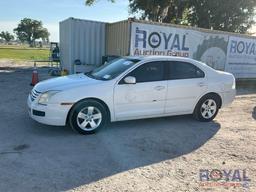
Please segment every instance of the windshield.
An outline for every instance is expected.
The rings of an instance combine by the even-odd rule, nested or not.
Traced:
[[[89,73],[84,74],[92,78],[100,80],[109,80],[113,79],[118,76],[136,63],[140,61],[136,59],[123,58],[120,58],[113,60],[106,64],[100,67],[95,69]]]

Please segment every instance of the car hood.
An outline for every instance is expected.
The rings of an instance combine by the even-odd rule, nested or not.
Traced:
[[[85,85],[92,85],[101,82],[101,81],[90,78],[82,73],[79,74],[71,75],[60,77],[54,78],[40,82],[34,87],[35,90],[39,92],[45,92],[51,90],[59,90],[61,91],[80,86]]]

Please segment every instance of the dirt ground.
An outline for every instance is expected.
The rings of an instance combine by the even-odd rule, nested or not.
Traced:
[[[26,102],[28,94],[31,89],[30,85],[32,68],[11,68],[0,62],[0,112],[0,191],[8,192],[49,191],[132,191],[136,192],[145,191],[192,191],[256,191],[256,89],[240,88],[233,104],[226,108],[221,109],[219,114],[213,122],[207,123],[196,122],[191,116],[182,116],[150,119],[112,123],[95,135],[83,136],[74,132],[68,127],[56,127],[39,124],[28,117]],[[200,170],[213,170],[213,169],[230,171],[230,181],[212,181],[204,182],[200,181]],[[48,79],[47,68],[39,68],[39,79]],[[234,173],[237,180],[232,180]],[[235,183],[237,186],[227,186]],[[239,178],[246,180],[240,182]],[[242,170],[246,171],[244,176]]]

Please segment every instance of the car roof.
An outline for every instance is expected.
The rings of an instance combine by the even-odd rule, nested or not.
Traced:
[[[192,63],[198,67],[200,67],[202,69],[213,72],[217,72],[214,69],[202,62],[186,57],[169,56],[128,56],[124,57],[127,58],[142,61],[149,61],[166,60],[180,61]]]
[[[193,59],[185,57],[169,56],[126,56],[126,58],[138,60],[144,61],[143,60],[147,61],[145,60],[155,60],[159,59],[161,60],[165,59],[170,60],[178,60],[189,61],[193,61]]]

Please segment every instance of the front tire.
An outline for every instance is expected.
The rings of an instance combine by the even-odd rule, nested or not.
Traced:
[[[197,104],[193,114],[196,119],[203,122],[207,122],[211,121],[215,118],[218,113],[220,106],[220,101],[218,97],[214,95],[206,95],[199,100],[198,104]]]
[[[76,104],[71,110],[69,117],[69,123],[72,129],[80,133],[81,134],[90,134],[94,133],[105,126],[108,119],[108,117],[107,112],[105,108],[100,102],[93,100],[85,100]]]

